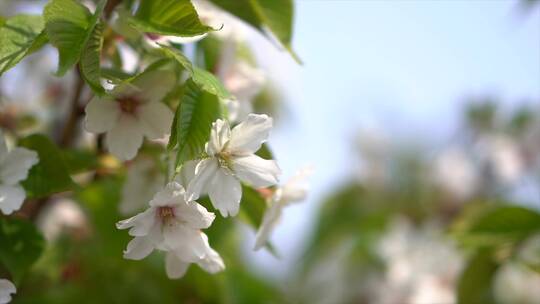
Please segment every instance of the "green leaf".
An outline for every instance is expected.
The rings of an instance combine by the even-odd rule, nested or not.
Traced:
[[[85,6],[74,0],[53,0],[45,6],[44,12],[45,22],[45,28],[51,42],[59,50],[59,66],[57,74],[60,76],[64,75],[69,69],[79,61],[81,54],[92,34],[95,26],[103,11],[106,0],[101,0],[98,5],[93,16]]]
[[[100,71],[102,77],[107,79],[113,83],[117,84],[128,80],[134,77],[135,76],[128,73],[126,73],[126,72],[116,68],[104,68]]]
[[[177,62],[188,72],[192,79],[200,88],[208,92],[221,98],[231,98],[230,94],[225,88],[219,79],[209,72],[197,67],[193,66],[193,65],[186,56],[179,51],[171,47],[167,46],[162,46],[162,49],[165,55],[173,59]]]
[[[100,96],[104,95],[105,91],[101,84],[101,77],[100,60],[103,41],[103,23],[98,23],[95,27],[82,52],[80,64],[81,75],[86,82],[95,93]]]
[[[490,252],[486,251],[482,251],[473,256],[463,271],[460,277],[457,288],[458,303],[462,304],[477,303],[495,303],[491,288],[494,276],[498,268],[498,264],[494,261]]]
[[[133,26],[141,31],[163,35],[167,35],[188,37],[200,35],[214,30],[214,29],[201,23],[195,9],[189,0],[142,0],[134,17],[129,21]]]
[[[177,109],[175,116],[175,124],[173,124],[172,137],[178,143],[177,166],[182,165],[185,161],[199,157],[204,150],[204,145],[209,139],[212,121],[213,122],[220,117],[220,105],[217,97],[201,89],[195,84],[193,80],[187,80],[186,87],[181,102]]]
[[[62,192],[72,189],[74,184],[69,174],[69,171],[61,152],[45,135],[32,135],[23,139],[19,143],[20,146],[38,152],[39,163],[31,168],[27,179],[21,183],[25,189],[29,198],[37,198],[47,196],[55,193]]]
[[[274,156],[272,152],[267,143],[263,143],[260,149],[255,153],[256,155],[265,159],[274,159]]]
[[[2,27],[0,27],[0,76],[19,62],[26,56],[42,47],[47,41],[47,37],[43,34],[44,24],[42,16],[24,15],[17,15],[6,20]]]
[[[294,6],[292,0],[238,0],[234,1],[226,0],[211,0],[211,1],[254,27],[269,38],[274,38],[268,35],[268,29],[283,46],[288,50],[295,60],[301,61],[291,48],[292,36],[292,32],[294,13]]]
[[[516,206],[503,206],[495,209],[491,209],[483,214],[470,219],[468,223],[461,223],[460,231],[456,232],[457,238],[466,245],[479,246],[492,246],[510,242],[518,242],[524,239],[533,233],[540,231],[540,214],[532,210]]]
[[[255,229],[257,229],[261,225],[262,221],[267,205],[265,200],[258,191],[249,186],[243,185],[242,188],[242,197],[240,205],[241,207],[241,212],[240,214],[243,219]]]
[[[93,170],[98,167],[98,159],[95,153],[91,151],[87,150],[67,150],[62,152],[63,157],[70,173],[71,174],[76,174],[88,171]]]
[[[27,221],[13,218],[0,218],[0,261],[11,273],[15,281],[19,281],[33,264],[40,256],[45,246],[45,242],[43,238],[32,223]]]

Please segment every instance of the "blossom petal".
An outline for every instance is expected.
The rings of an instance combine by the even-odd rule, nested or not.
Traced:
[[[143,141],[143,133],[137,120],[131,115],[121,115],[119,120],[115,127],[107,133],[106,140],[107,146],[110,152],[121,160],[129,160],[135,157]]]
[[[228,150],[235,155],[248,155],[256,152],[267,139],[273,124],[273,119],[266,115],[249,114],[245,121],[244,121],[232,129],[228,146]]]
[[[224,263],[220,255],[213,249],[209,246],[208,238],[206,234],[201,234],[207,249],[207,253],[202,259],[197,262],[198,265],[205,270],[210,273],[216,273],[225,269]]]
[[[197,261],[205,255],[207,251],[207,247],[202,236],[204,234],[198,230],[188,228],[184,225],[178,224],[176,225],[167,225],[163,226],[163,246],[161,249],[168,251],[175,251],[178,257],[187,262],[193,262]]]
[[[134,236],[144,236],[148,234],[156,222],[155,219],[155,208],[150,208],[143,212],[135,216],[125,220],[119,221],[116,225],[117,229],[126,229],[131,228],[129,231],[129,235]]]
[[[254,250],[258,250],[264,246],[265,246],[269,239],[270,235],[279,221],[281,216],[283,205],[279,201],[275,201],[267,210],[264,215],[262,222],[257,232]]]
[[[165,176],[161,172],[153,160],[149,157],[138,157],[134,162],[129,165],[126,180],[122,189],[122,199],[119,205],[119,210],[122,215],[131,215],[147,207],[155,194],[160,190],[165,182]]]
[[[175,181],[179,182],[186,189],[189,184],[189,183],[195,176],[195,170],[198,163],[197,161],[193,160],[184,163],[181,168],[180,173],[175,177]]]
[[[208,272],[214,274],[218,272],[222,271],[225,269],[225,265],[223,260],[219,254],[214,250],[211,247],[210,250],[204,258],[200,260],[197,264],[202,268]]]
[[[22,148],[16,148],[11,151],[5,156],[3,160],[0,164],[0,181],[5,184],[14,185],[18,183],[18,182],[27,178],[29,169],[33,166],[38,163],[38,154],[34,151],[28,149]]]
[[[10,281],[6,279],[0,279],[0,302],[1,304],[8,303],[12,300],[11,294],[17,293],[16,292],[16,288],[14,284]]]
[[[208,189],[209,195],[213,205],[217,209],[218,209],[223,217],[227,217],[229,215],[234,216],[238,214],[240,202],[242,194],[242,189],[240,183],[237,178],[221,169],[219,169],[215,174]]]
[[[196,229],[204,229],[209,228],[215,218],[214,213],[208,212],[206,208],[201,205],[193,201],[186,204],[182,204],[178,205],[175,209],[175,216],[191,228]]]
[[[154,245],[149,236],[145,236],[143,237],[136,237],[128,243],[127,249],[124,252],[124,258],[134,260],[140,260],[144,258],[150,254],[154,249]]]
[[[238,157],[233,160],[233,168],[235,173],[238,178],[254,187],[259,188],[267,187],[278,183],[278,177],[281,173],[281,171],[277,164],[274,160],[266,160],[256,155],[249,155],[251,156]]]
[[[103,133],[109,131],[114,128],[118,121],[121,111],[118,103],[112,100],[102,99],[95,97],[88,103],[85,110],[86,114],[85,119],[85,129],[90,132],[95,133]]]
[[[202,160],[197,164],[195,171],[195,177],[191,181],[188,186],[186,193],[186,200],[191,201],[196,200],[207,188],[212,178],[218,169],[218,163],[216,159],[212,158],[208,159]]]
[[[157,139],[161,138],[170,133],[172,123],[174,114],[164,103],[158,101],[154,102],[149,102],[140,106],[138,113],[138,116],[142,125],[144,135],[150,139]]]
[[[313,169],[310,165],[301,169],[281,187],[276,192],[275,196],[277,195],[279,200],[284,204],[289,204],[295,202],[299,202],[305,199],[307,195],[309,189],[309,185],[306,179],[313,174]]]
[[[26,196],[25,192],[22,187],[18,186],[19,185],[14,186],[8,185],[0,185],[0,209],[4,214],[8,215],[15,211],[19,210],[23,203]]]
[[[131,84],[140,89],[139,96],[143,99],[147,101],[161,101],[169,92],[173,87],[176,82],[176,77],[175,73],[171,70],[153,70],[155,71],[146,72],[142,74],[133,81]]]
[[[207,33],[189,37],[171,36],[165,36],[165,37],[169,43],[170,42],[177,44],[187,44],[196,42],[201,40],[207,36]]]
[[[150,202],[150,205],[154,207],[173,205],[185,204],[185,192],[183,187],[177,182],[174,181],[167,184],[163,189],[158,192]]]
[[[167,276],[171,279],[178,279],[184,276],[188,269],[190,264],[181,260],[172,252],[167,252],[165,263]]]
[[[213,156],[222,151],[225,145],[230,139],[230,127],[227,121],[219,119],[212,123],[210,138],[206,146],[206,150],[207,154]]]

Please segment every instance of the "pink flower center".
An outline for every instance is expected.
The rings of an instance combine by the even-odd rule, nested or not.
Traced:
[[[166,222],[169,220],[174,218],[175,217],[174,208],[172,207],[166,206],[162,206],[164,207],[158,207],[157,210],[157,215],[160,219],[161,217],[162,222]]]
[[[125,96],[117,98],[118,103],[119,102],[121,110],[125,113],[135,114],[133,113],[135,113],[140,102],[138,99],[133,96]]]

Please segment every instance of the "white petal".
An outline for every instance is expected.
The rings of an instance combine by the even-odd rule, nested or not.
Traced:
[[[11,299],[11,294],[17,293],[16,292],[16,288],[14,284],[10,281],[6,279],[0,279],[0,304],[10,303]]]
[[[197,262],[198,265],[205,270],[210,273],[216,273],[225,269],[225,266],[223,261],[219,254],[215,250],[210,247],[207,234],[201,233],[201,236],[204,242],[206,248],[206,252],[205,256],[198,261]]]
[[[171,279],[178,279],[184,276],[187,271],[189,267],[190,263],[186,262],[184,262],[177,257],[176,256],[173,252],[168,252],[166,256],[166,260],[165,262],[166,266],[166,270],[167,276]]]
[[[215,218],[214,213],[208,212],[206,208],[196,202],[192,201],[185,204],[178,205],[175,209],[175,216],[191,228],[196,229],[205,229],[209,227]]]
[[[161,249],[168,251],[175,251],[178,257],[187,262],[196,262],[206,254],[207,247],[202,237],[202,233],[198,230],[187,228],[186,226],[179,224],[163,225],[163,245]]]
[[[88,104],[85,109],[86,113],[85,120],[85,129],[92,133],[103,133],[108,131],[112,129],[116,124],[118,122],[121,111],[119,105],[116,101],[97,98],[99,97],[94,97]]]
[[[132,236],[144,236],[148,234],[153,227],[156,222],[155,217],[155,208],[150,208],[143,212],[135,216],[125,220],[120,221],[115,225],[119,229],[126,229],[131,228],[128,233]]]
[[[191,181],[188,186],[186,193],[186,197],[188,201],[192,201],[197,199],[207,188],[212,178],[218,169],[218,160],[212,158],[202,160],[197,164],[195,172],[195,177]]]
[[[149,203],[153,197],[162,187],[165,182],[165,177],[160,171],[155,162],[149,157],[139,157],[132,163],[128,167],[127,177],[122,189],[122,199],[119,205],[120,213],[124,215],[130,215],[148,207]]]
[[[229,123],[223,120],[219,119],[212,123],[210,138],[206,146],[206,151],[208,155],[213,156],[222,151],[225,145],[229,141],[230,135],[230,128]]]
[[[309,189],[309,185],[306,179],[313,173],[313,168],[309,166],[301,169],[281,187],[276,191],[277,199],[281,201],[282,204],[288,204],[294,202],[298,202],[304,200],[306,197]]]
[[[225,265],[222,258],[221,257],[216,251],[211,248],[210,249],[210,250],[204,258],[200,260],[197,264],[202,268],[208,272],[214,274],[218,272],[222,271],[225,269]]]
[[[236,97],[242,102],[247,104],[251,104],[252,99],[261,91],[266,81],[266,77],[260,69],[254,67],[246,61],[241,61],[235,60],[234,64],[230,66],[228,71],[226,71],[223,79],[225,87]]]
[[[210,198],[214,207],[219,210],[222,216],[226,217],[229,215],[234,216],[238,214],[240,202],[242,194],[242,189],[240,183],[237,178],[221,169],[218,169],[210,183],[208,190]]]
[[[7,154],[7,155],[0,164],[0,181],[5,184],[14,185],[20,181],[27,178],[29,169],[33,166],[38,163],[38,154],[34,151],[28,149],[22,148],[15,148]]]
[[[149,102],[140,106],[137,113],[143,129],[144,135],[150,139],[157,139],[161,138],[170,133],[172,123],[174,114],[164,103],[158,101],[156,102]]]
[[[0,209],[4,214],[8,215],[15,211],[19,210],[23,203],[26,196],[25,191],[19,186],[4,185],[0,185]]]
[[[273,124],[273,119],[267,116],[268,115],[249,114],[245,121],[244,121],[232,129],[230,139],[228,146],[228,151],[235,155],[247,155],[255,152],[260,149],[261,145],[267,140]]]
[[[278,223],[281,216],[283,205],[278,202],[274,202],[266,211],[264,215],[263,220],[256,235],[256,242],[254,250],[258,250],[264,246],[265,246],[269,239],[270,235]]]
[[[182,166],[179,174],[175,177],[175,181],[179,182],[186,189],[190,182],[195,176],[195,170],[198,163],[198,162],[194,160],[190,160],[192,161],[185,162]]]
[[[249,155],[251,156],[238,157],[233,160],[233,168],[236,175],[239,178],[243,181],[257,188],[267,187],[278,183],[278,177],[281,173],[281,171],[277,164],[274,160],[267,160],[255,155]]]
[[[144,258],[150,254],[154,249],[154,245],[151,240],[150,236],[145,236],[143,237],[136,237],[131,241],[128,244],[127,248],[124,252],[124,258],[134,260],[140,260]]]
[[[203,34],[190,37],[169,36],[165,36],[165,37],[169,43],[170,42],[178,44],[184,44],[193,43],[201,40],[207,36],[207,32]]]
[[[177,182],[174,181],[167,184],[163,189],[158,192],[150,202],[150,205],[154,207],[167,206],[185,204],[185,192],[183,187]]]
[[[135,79],[131,84],[140,89],[139,96],[146,101],[161,101],[170,91],[173,87],[176,82],[176,77],[175,73],[171,70],[153,70],[155,71],[145,72]]]
[[[106,140],[107,147],[111,153],[121,160],[129,160],[135,157],[143,141],[143,132],[139,123],[132,115],[123,114],[114,128],[107,133]]]

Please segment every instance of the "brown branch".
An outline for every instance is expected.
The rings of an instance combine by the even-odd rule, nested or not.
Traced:
[[[84,82],[78,69],[76,69],[76,81],[74,94],[71,100],[71,111],[67,121],[63,128],[59,141],[59,145],[62,147],[70,147],[73,143],[74,138],[76,133],[77,127],[78,122],[84,112],[84,111],[80,103],[80,99],[84,86]]]
[[[104,9],[104,15],[106,19],[110,19],[110,18],[115,7],[121,3],[123,1],[121,0],[109,0],[106,5]]]
[[[72,97],[70,105],[71,107],[70,113],[68,119],[63,127],[60,137],[58,141],[59,146],[64,148],[72,146],[76,136],[79,122],[84,113],[84,105],[81,104],[81,98],[85,84],[78,66],[76,70],[75,90]],[[43,208],[51,201],[49,196],[48,197],[30,201],[25,210],[21,210],[20,215],[31,219],[35,219]],[[104,17],[109,20],[115,7],[120,4],[123,0],[109,0],[104,10]],[[102,149],[101,145],[99,144],[101,137],[98,136],[98,154]]]

